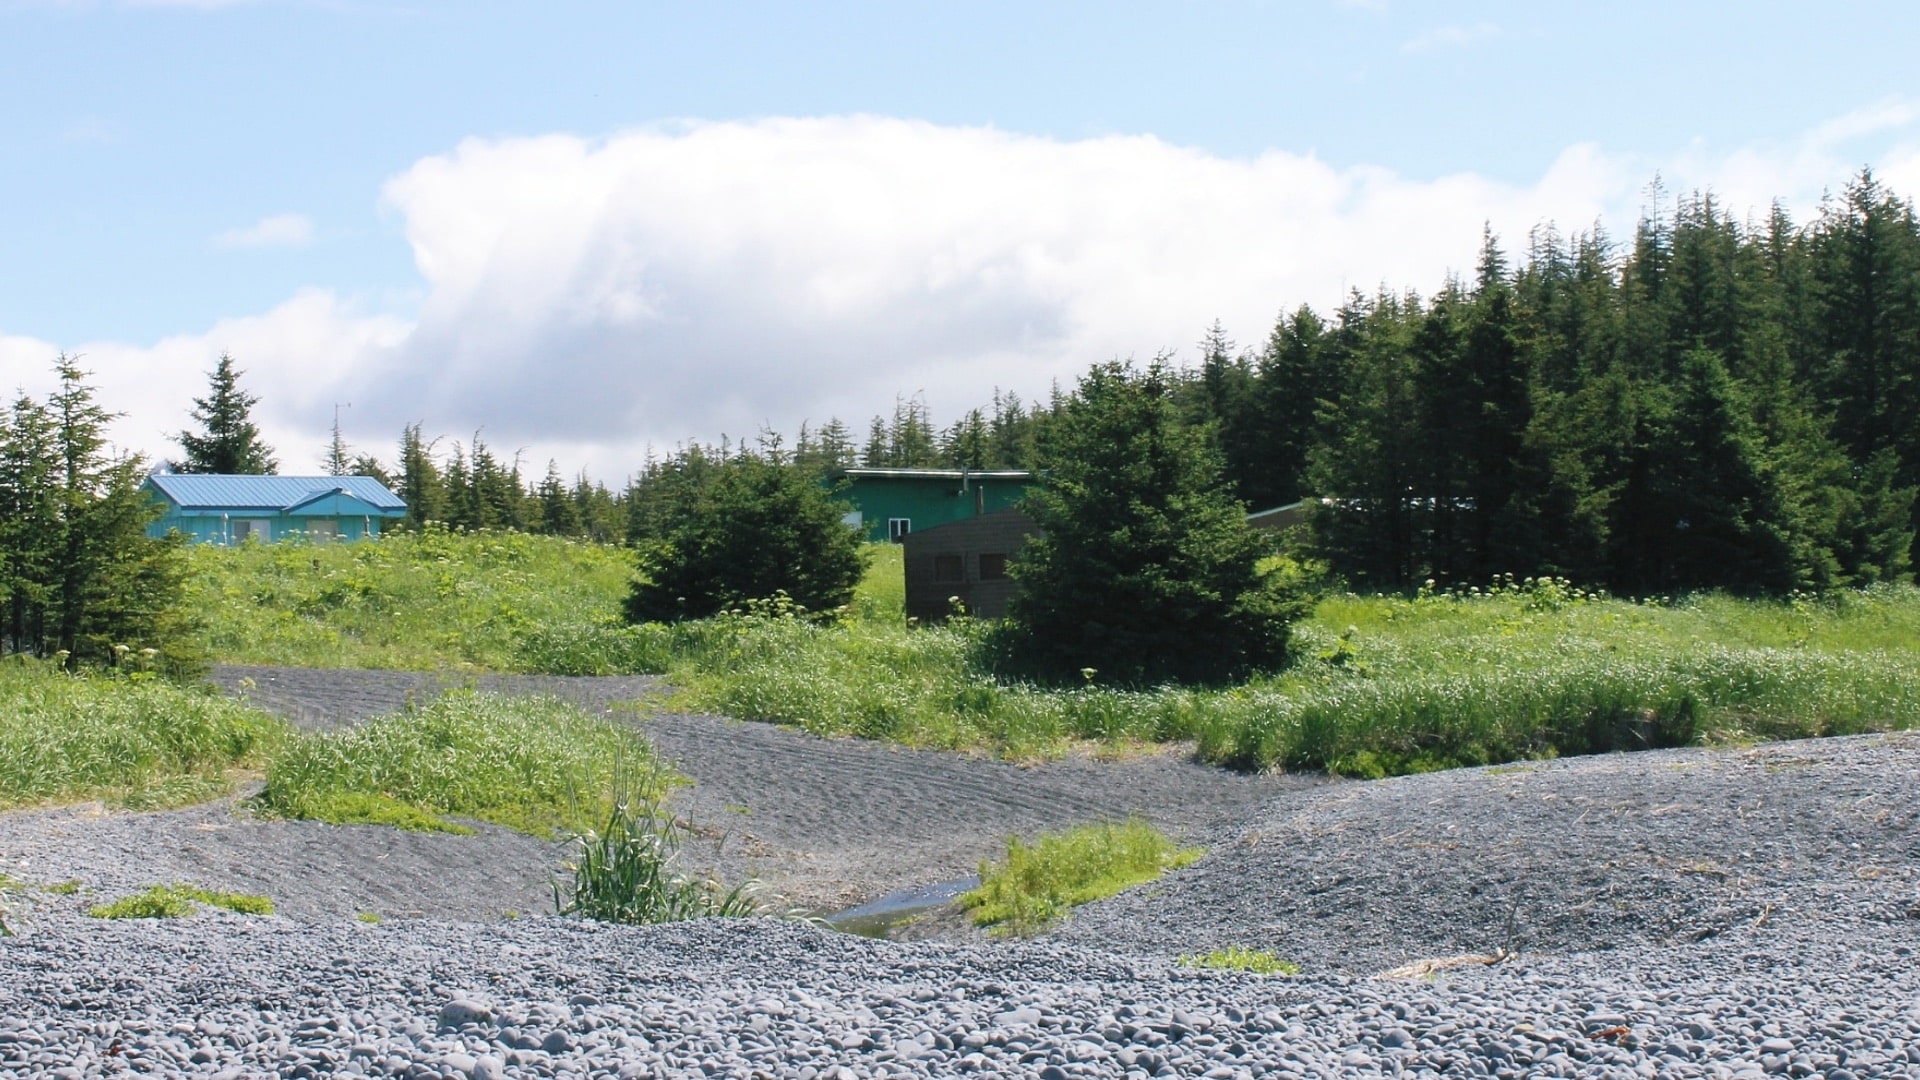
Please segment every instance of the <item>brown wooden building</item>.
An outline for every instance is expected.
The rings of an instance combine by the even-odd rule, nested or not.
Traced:
[[[953,613],[953,600],[957,597],[968,614],[983,618],[1003,618],[1015,586],[1006,569],[1038,527],[1032,519],[1017,509],[1005,509],[913,532],[903,536],[907,616],[929,622],[943,621]]]

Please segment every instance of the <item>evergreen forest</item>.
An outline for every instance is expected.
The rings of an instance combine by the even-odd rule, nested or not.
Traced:
[[[1628,238],[1538,226],[1517,252],[1487,234],[1471,275],[1453,278],[1430,298],[1384,286],[1325,313],[1304,306],[1282,315],[1259,347],[1238,348],[1218,323],[1204,334],[1197,363],[1174,369],[1184,422],[1206,431],[1224,457],[1230,494],[1253,510],[1310,500],[1310,552],[1358,587],[1398,588],[1473,583],[1504,573],[1563,576],[1635,596],[1701,589],[1780,593],[1909,578],[1914,564],[1920,460],[1920,230],[1912,204],[1864,170],[1803,224],[1776,206],[1764,221],[1738,221],[1708,193],[1661,196]],[[393,478],[417,525],[431,519],[470,529],[508,528],[631,543],[664,536],[672,510],[723,461],[745,454],[824,474],[837,467],[1051,468],[1051,428],[1065,403],[1058,389],[1043,403],[1000,392],[943,427],[919,398],[900,398],[860,436],[840,418],[802,427],[792,444],[769,432],[750,442],[691,443],[643,464],[621,492],[550,468],[533,483],[476,437],[466,446],[426,440],[416,425],[405,432]]]

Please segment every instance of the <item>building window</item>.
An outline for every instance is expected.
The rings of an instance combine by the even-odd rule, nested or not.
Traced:
[[[958,554],[940,554],[933,556],[933,579],[937,582],[960,582],[964,580],[964,558]]]
[[[912,523],[910,518],[889,518],[888,523],[888,537],[890,542],[899,543],[912,531]]]
[[[1006,579],[1007,575],[1007,556],[1003,554],[984,554],[979,555],[979,579],[985,581]]]
[[[247,519],[235,519],[230,522],[230,542],[234,544],[244,543],[250,539],[265,542],[270,540],[270,524],[267,520]]]
[[[309,541],[313,543],[326,543],[338,540],[339,536],[339,524],[337,520],[327,519],[310,519],[306,524],[306,534]]]

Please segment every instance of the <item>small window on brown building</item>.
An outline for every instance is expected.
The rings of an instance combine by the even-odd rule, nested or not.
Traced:
[[[936,582],[959,582],[964,580],[964,564],[962,556],[957,554],[945,554],[933,556],[933,577]]]
[[[1003,554],[983,554],[979,555],[979,578],[983,581],[1003,579],[1007,577],[1007,556]]]

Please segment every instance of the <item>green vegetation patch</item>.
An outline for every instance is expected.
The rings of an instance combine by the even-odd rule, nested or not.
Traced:
[[[271,915],[275,911],[271,899],[262,895],[212,891],[194,886],[180,885],[155,885],[141,892],[110,903],[93,906],[87,911],[90,916],[103,919],[180,918],[193,914],[197,905],[206,905],[248,915]]]
[[[1595,752],[1904,729],[1920,723],[1920,589],[1897,586],[1775,601],[1709,596],[1650,604],[1618,600],[1545,579],[1448,594],[1328,597],[1295,630],[1295,660],[1285,671],[1228,688],[1083,686],[1056,690],[996,680],[991,674],[989,628],[963,620],[936,628],[849,619],[827,626],[756,611],[679,627],[669,676],[687,707],[800,726],[817,733],[878,738],[941,748],[988,747],[1017,757],[1053,751],[1079,739],[1113,743],[1193,741],[1203,759],[1248,769],[1293,768],[1367,777]]]
[[[206,642],[213,655],[224,662],[408,670],[546,671],[545,644],[526,645],[528,635],[569,634],[615,622],[633,574],[632,553],[613,546],[508,532],[457,533],[431,525],[422,531],[388,535],[373,543],[197,545],[189,549],[192,568],[189,605],[206,616]],[[631,642],[622,640],[621,670],[647,670]]]
[[[644,925],[707,917],[745,917],[759,913],[752,881],[727,889],[716,880],[690,877],[675,868],[683,828],[658,799],[645,793],[616,793],[602,823],[575,836],[580,856],[568,866],[570,880],[552,884],[557,914],[628,925]]]
[[[1178,961],[1180,966],[1199,969],[1236,971],[1265,975],[1275,974],[1296,975],[1301,971],[1299,965],[1282,959],[1272,952],[1234,945],[1200,954],[1181,956]]]
[[[590,829],[600,820],[615,784],[634,779],[651,790],[669,782],[655,763],[649,746],[631,726],[589,715],[574,705],[553,699],[510,697],[474,691],[453,691],[425,707],[381,717],[342,731],[297,736],[271,764],[260,802],[267,811],[287,817],[346,823],[380,824],[418,830],[465,831],[447,815],[475,818],[539,836]]]
[[[97,798],[131,808],[153,808],[198,802],[228,791],[233,771],[259,768],[292,731],[284,721],[205,689],[185,688],[157,679],[67,673],[50,664],[13,656],[0,662],[0,808]]]
[[[1030,845],[1017,838],[1009,840],[1005,859],[980,865],[981,886],[959,896],[959,904],[972,912],[974,924],[993,927],[997,935],[1008,936],[1037,933],[1072,907],[1117,894],[1127,888],[1153,880],[1167,870],[1188,866],[1204,853],[1197,849],[1179,849],[1167,836],[1140,819],[1091,825],[1040,838]]]

